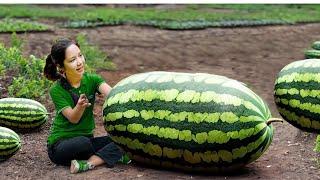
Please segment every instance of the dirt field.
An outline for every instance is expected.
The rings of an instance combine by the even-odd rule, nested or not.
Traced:
[[[72,30],[66,29],[57,29],[52,32],[22,34],[18,35],[27,41],[25,53],[43,57],[48,54],[51,46],[50,42],[57,37],[74,37],[78,33],[82,32],[87,34],[90,42],[95,43],[104,51],[109,54],[118,67],[117,71],[112,72],[104,71],[98,71],[107,81],[110,85],[114,85],[122,79],[132,74],[137,73],[157,70],[166,71],[193,72],[202,72],[222,75],[239,80],[247,84],[258,94],[267,101],[274,116],[279,118],[273,99],[273,86],[277,73],[287,64],[293,61],[303,59],[303,51],[309,47],[313,41],[320,40],[320,24],[307,24],[292,26],[275,26],[244,28],[219,28],[189,31],[168,31],[145,27],[124,26],[102,27],[91,29]],[[244,170],[235,175],[231,174],[212,176],[206,176],[198,174],[187,174],[179,172],[158,170],[140,166],[134,163],[128,166],[118,165],[112,169],[101,167],[89,172],[75,175],[70,174],[68,168],[54,165],[48,158],[46,148],[46,142],[51,120],[37,132],[21,134],[22,142],[22,147],[20,151],[7,161],[0,164],[0,179],[146,179],[320,179],[320,156],[312,151],[316,135],[301,132],[286,122],[274,124],[275,128],[274,140],[265,154],[256,161],[246,166]],[[101,135],[105,133],[100,117],[102,100],[98,99],[96,106],[97,122],[96,134]],[[0,41],[6,44],[9,43],[10,34],[0,34]],[[49,111],[53,111],[52,105],[48,102],[47,107]]]

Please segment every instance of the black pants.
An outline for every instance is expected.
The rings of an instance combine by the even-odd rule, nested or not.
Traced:
[[[108,167],[112,167],[122,157],[123,153],[120,148],[116,145],[114,143],[109,136],[97,137],[90,137],[80,136],[72,138],[61,140],[52,145],[48,145],[48,153],[50,160],[56,164],[61,165],[70,166],[70,162],[74,159],[81,160],[87,160],[90,156],[95,155],[99,156],[105,162]]]

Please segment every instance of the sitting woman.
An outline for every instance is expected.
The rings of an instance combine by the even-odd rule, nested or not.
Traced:
[[[113,167],[119,161],[126,164],[130,163],[130,159],[122,151],[119,147],[112,142],[110,136],[94,137],[93,132],[95,125],[93,111],[93,106],[95,99],[95,94],[99,93],[106,97],[112,88],[98,75],[85,72],[85,59],[81,52],[79,45],[74,41],[67,39],[60,39],[51,47],[51,52],[47,57],[44,72],[45,77],[55,82],[50,89],[50,95],[55,107],[56,114],[48,138],[48,153],[50,160],[56,164],[70,166],[71,173],[76,173],[89,170],[99,165],[105,164],[109,167]]]

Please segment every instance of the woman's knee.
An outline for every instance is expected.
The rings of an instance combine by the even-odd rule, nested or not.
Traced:
[[[87,158],[94,154],[94,149],[90,140],[90,138],[82,136],[71,138],[69,139],[63,140],[54,145],[52,151],[52,158],[49,158],[55,161],[55,163],[60,162],[56,164],[65,164],[70,162],[70,160],[82,158]]]
[[[92,144],[90,138],[83,136],[78,136],[80,137],[75,137],[67,140],[59,144],[61,145],[58,146],[62,146],[64,151],[77,152],[79,153],[88,152],[88,153],[94,151],[93,145]]]

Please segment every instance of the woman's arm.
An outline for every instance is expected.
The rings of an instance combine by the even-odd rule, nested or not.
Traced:
[[[99,89],[99,91],[102,95],[104,99],[107,97],[110,92],[112,88],[106,83],[105,82],[100,85],[98,91]]]
[[[80,96],[77,104],[73,109],[70,107],[63,110],[62,113],[71,123],[76,124],[78,123],[81,118],[86,107],[89,107],[91,104],[83,93]],[[98,91],[102,94],[103,98],[106,98],[107,94],[108,95],[112,88],[106,83],[105,82],[100,85]]]
[[[78,101],[76,105],[73,109],[70,107],[63,110],[62,113],[71,123],[76,124],[78,123],[82,116],[85,109],[91,105],[85,95],[86,94],[81,94]]]

